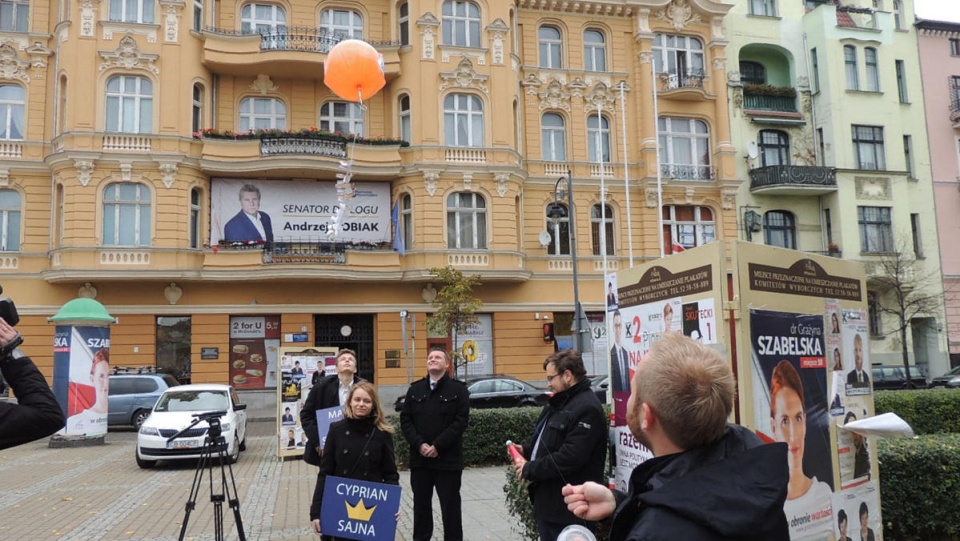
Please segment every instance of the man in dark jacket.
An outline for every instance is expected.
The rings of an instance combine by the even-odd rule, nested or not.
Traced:
[[[542,412],[530,441],[521,447],[527,462],[517,466],[517,473],[523,479],[527,480],[541,541],[554,541],[565,527],[574,524],[582,524],[593,530],[594,524],[577,517],[566,508],[561,491],[563,485],[580,484],[590,481],[602,483],[608,433],[607,423],[602,406],[590,386],[580,352],[567,348],[550,356],[543,363],[548,385],[554,393]]]
[[[786,444],[778,443],[764,445],[750,430],[725,422],[733,407],[735,380],[728,364],[718,352],[689,338],[673,334],[656,343],[637,368],[628,405],[628,424],[633,435],[656,456],[637,466],[631,474],[628,494],[616,493],[596,483],[564,487],[563,491],[568,508],[577,516],[590,520],[601,520],[613,515],[610,540],[662,541],[684,539],[701,541],[728,540],[751,541],[789,541],[789,531],[783,508],[787,492],[788,473]]]
[[[413,383],[407,391],[400,417],[402,430],[410,446],[410,479],[414,502],[413,541],[430,541],[433,533],[432,498],[435,487],[440,503],[445,541],[463,541],[460,487],[464,464],[462,447],[463,435],[468,425],[469,411],[469,394],[464,384],[448,376],[449,358],[444,351],[434,350],[427,357],[428,376]]]
[[[0,402],[0,450],[9,448],[50,435],[65,426],[65,415],[43,376],[31,360],[16,349],[23,342],[20,334],[4,320],[0,317],[0,369],[4,379],[16,395],[17,404]]]
[[[301,426],[308,440],[304,450],[303,460],[309,464],[319,466],[322,451],[316,414],[317,410],[344,405],[351,387],[363,379],[356,376],[357,368],[356,353],[351,349],[341,349],[337,355],[337,374],[325,377],[321,376],[317,383],[311,388],[300,412]],[[323,367],[318,367],[318,372],[322,372]]]

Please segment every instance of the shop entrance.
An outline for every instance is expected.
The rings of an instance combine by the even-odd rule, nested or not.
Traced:
[[[374,334],[374,314],[324,314],[315,316],[315,345],[351,349],[357,352],[358,376],[374,384],[375,373],[374,369],[375,361]]]

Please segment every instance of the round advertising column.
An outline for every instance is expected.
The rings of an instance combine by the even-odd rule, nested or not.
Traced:
[[[54,344],[54,393],[67,419],[65,427],[50,439],[49,446],[53,448],[98,445],[102,445],[107,431],[110,364],[110,324],[117,322],[100,302],[88,298],[79,298],[67,302],[49,322],[57,323]]]

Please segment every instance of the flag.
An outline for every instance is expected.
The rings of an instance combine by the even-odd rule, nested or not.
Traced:
[[[394,229],[393,250],[399,253],[399,255],[404,256],[405,254],[404,238],[403,231],[400,224],[400,208],[399,201],[393,205],[391,216],[391,221]]]
[[[671,253],[679,253],[685,251],[685,248],[681,245],[679,243],[673,242],[671,248]]]

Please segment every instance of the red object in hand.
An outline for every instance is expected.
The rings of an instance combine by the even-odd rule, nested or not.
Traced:
[[[513,461],[516,466],[522,466],[526,461],[521,452],[519,447],[508,440],[506,443],[508,452]]]

